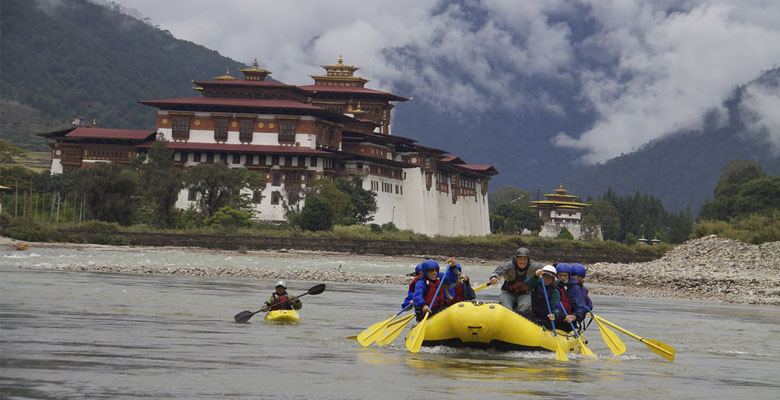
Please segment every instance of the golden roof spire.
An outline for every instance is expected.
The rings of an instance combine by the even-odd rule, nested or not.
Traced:
[[[260,68],[256,57],[255,57],[251,67],[240,69],[240,70],[244,75],[244,80],[259,81],[263,81],[267,75],[271,73],[271,72],[264,69]]]
[[[341,54],[339,54],[338,63],[339,64],[343,64],[343,58]]]
[[[226,74],[215,78],[217,80],[236,80],[236,78],[230,75],[229,69],[230,68],[226,69]]]

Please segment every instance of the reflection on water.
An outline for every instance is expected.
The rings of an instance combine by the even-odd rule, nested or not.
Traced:
[[[652,353],[644,344],[620,334],[629,350],[615,358],[600,338],[595,324],[587,331],[588,345],[599,357],[595,360],[571,353],[569,362],[556,361],[552,352],[516,352],[444,347],[424,348],[414,355],[405,351],[403,334],[387,347],[361,347],[351,336],[397,312],[407,288],[401,286],[328,283],[324,294],[304,297],[300,325],[266,324],[258,314],[248,324],[235,324],[232,317],[241,310],[257,310],[272,291],[275,281],[30,270],[45,263],[56,264],[64,259],[122,265],[142,259],[149,263],[204,262],[192,254],[85,251],[77,258],[68,250],[60,257],[54,249],[33,249],[32,254],[0,253],[0,398],[130,398],[241,399],[245,398],[318,399],[516,398],[520,396],[576,398],[773,398],[780,388],[776,376],[780,351],[780,309],[766,306],[741,306],[658,299],[640,299],[593,296],[599,314],[644,337],[659,339],[675,347],[678,357],[672,364]],[[302,265],[327,265],[332,259],[281,260],[253,258],[256,268]],[[370,261],[345,257],[339,261],[348,270],[368,269],[372,262],[388,270],[407,268],[392,264],[392,260]],[[290,293],[304,293],[312,282],[289,280]],[[498,290],[490,288],[477,293],[480,300],[496,301]]]

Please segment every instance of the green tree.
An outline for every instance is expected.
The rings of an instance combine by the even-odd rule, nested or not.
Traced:
[[[527,203],[526,204],[510,203],[499,204],[492,215],[502,217],[504,224],[496,227],[507,233],[520,233],[525,229],[532,231],[539,230],[543,224],[542,219],[538,216],[537,212],[529,207]]]
[[[302,229],[313,231],[320,231],[331,230],[333,226],[333,211],[330,202],[318,195],[307,196],[305,204],[300,213],[300,224]]]
[[[251,200],[248,195],[241,195],[240,190],[259,186],[264,176],[243,168],[231,169],[221,162],[213,164],[202,164],[189,168],[185,174],[185,185],[195,192],[198,196],[199,209],[206,219],[211,216],[220,208],[227,205],[233,208],[246,210],[250,208]]]
[[[251,224],[251,213],[247,211],[234,209],[229,206],[222,206],[215,214],[204,221],[204,226],[217,226],[227,230],[235,230],[236,228],[250,226]]]
[[[672,243],[683,243],[690,237],[693,225],[693,218],[691,209],[688,206],[687,210],[671,214],[670,219],[668,241]]]
[[[338,189],[349,196],[352,207],[350,207],[350,216],[358,223],[363,224],[373,220],[375,214],[378,209],[376,199],[376,193],[370,190],[363,189],[362,184],[362,179],[354,175],[351,179],[337,179],[336,184]]]
[[[515,187],[505,186],[490,193],[488,197],[489,207],[491,211],[498,209],[496,208],[502,204],[522,202],[528,205],[531,197],[527,191]]]
[[[601,240],[600,230],[600,226],[597,219],[594,214],[590,214],[584,216],[582,220],[581,227],[581,239],[585,241],[597,241]]]
[[[585,209],[585,217],[589,216],[593,216],[601,227],[603,239],[606,240],[618,240],[621,224],[620,216],[617,209],[607,198],[593,201],[590,206]]]
[[[162,140],[156,142],[151,148],[146,156],[146,163],[141,166],[142,176],[144,183],[144,193],[153,206],[153,224],[159,227],[170,228],[175,227],[179,213],[175,207],[180,191],[184,185],[184,172],[173,165],[174,151],[167,148],[167,141]]]
[[[21,149],[11,142],[4,140],[0,139],[0,164],[13,163],[15,158],[27,158],[28,151]]]
[[[137,206],[135,197],[138,193],[140,181],[138,174],[134,171],[113,163],[106,164],[98,164],[92,167],[80,170],[79,179],[79,191],[85,198],[88,209],[97,220],[109,222],[116,222],[122,225],[131,225]]]
[[[759,164],[754,161],[736,159],[729,162],[721,171],[721,175],[714,191],[714,195],[712,201],[707,201],[703,204],[699,215],[699,219],[720,220],[727,220],[732,217],[740,214],[737,204],[739,195],[743,185],[754,179],[762,178],[766,176]]]
[[[559,233],[557,237],[559,239],[569,240],[573,240],[574,238],[573,234],[565,227],[563,227]]]
[[[771,215],[776,211],[780,211],[780,176],[766,176],[768,177],[756,178],[751,180],[741,186],[739,192],[735,197],[734,206],[736,215],[743,216],[755,213],[765,215]]]

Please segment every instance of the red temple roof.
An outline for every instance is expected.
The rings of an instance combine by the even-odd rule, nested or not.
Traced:
[[[366,88],[362,87],[340,86],[309,85],[308,85],[304,86],[299,86],[300,88],[313,93],[319,92],[330,93],[343,93],[360,94],[375,95],[388,98],[388,100],[401,101],[408,101],[409,99],[390,93]]]
[[[229,106],[259,108],[281,108],[296,109],[316,111],[325,111],[325,109],[312,105],[289,100],[276,100],[260,99],[238,98],[210,97],[188,97],[186,98],[156,99],[157,100],[142,100],[138,103],[153,106],[188,105],[215,106]]]
[[[153,130],[142,130],[120,129],[113,129],[93,127],[79,127],[64,135],[67,138],[98,138],[113,139],[136,140],[143,140],[157,133]]]

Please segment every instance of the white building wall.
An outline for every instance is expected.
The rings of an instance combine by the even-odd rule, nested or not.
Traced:
[[[63,167],[60,158],[52,158],[51,165],[51,173],[52,175],[57,174],[62,174],[63,172]],[[58,149],[57,152],[61,153],[61,150]]]

